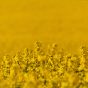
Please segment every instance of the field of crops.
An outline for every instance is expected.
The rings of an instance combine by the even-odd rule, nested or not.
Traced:
[[[15,53],[19,50],[24,49],[22,48],[28,47],[28,49],[31,43],[31,46],[33,42],[38,40],[40,41],[44,41],[44,43],[46,43],[57,42],[60,46],[61,47],[65,48],[68,50],[73,51],[75,52],[78,47],[84,42],[85,42],[88,44],[88,8],[88,1],[86,0],[0,0],[0,57],[2,54],[11,53]]]
[[[88,35],[88,0],[0,0],[0,88],[88,88]],[[35,41],[39,41],[35,43],[34,44]]]
[[[79,49],[80,54],[79,55],[75,54],[73,55],[64,51],[64,49],[58,49],[58,45],[57,44],[53,44],[45,47],[40,42],[36,42],[33,47],[34,48],[27,49],[29,48],[25,48],[23,51],[19,51],[16,55],[12,56],[7,55],[3,57],[1,62],[0,63],[0,88],[88,88],[88,48],[85,46],[80,47],[80,51]]]

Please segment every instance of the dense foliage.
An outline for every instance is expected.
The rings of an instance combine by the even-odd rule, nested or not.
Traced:
[[[65,53],[63,49],[61,50],[58,49],[58,45],[57,44],[53,44],[46,49],[47,48],[43,48],[42,44],[40,42],[36,42],[33,49],[29,49],[27,48],[22,51],[17,53],[16,55],[12,57],[7,55],[2,58],[2,62],[0,62],[0,88],[88,88],[88,50],[86,46],[80,48],[81,54],[79,55],[72,55],[68,53]]]

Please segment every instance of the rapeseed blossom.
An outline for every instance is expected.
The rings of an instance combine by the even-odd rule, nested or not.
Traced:
[[[84,46],[85,47],[81,47],[81,55],[73,55],[69,53],[68,54],[63,50],[59,51],[58,46],[57,44],[53,44],[47,49],[45,49],[40,42],[36,42],[33,49],[30,49],[26,48],[22,51],[18,52],[15,56],[11,56],[13,57],[7,55],[2,58],[2,62],[0,62],[0,88],[88,88],[88,48]]]

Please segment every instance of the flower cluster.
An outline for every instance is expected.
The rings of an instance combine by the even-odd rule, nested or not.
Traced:
[[[8,56],[8,55],[3,57],[1,62],[0,63],[0,88],[88,88],[88,48],[84,46],[85,47],[81,47],[81,55],[73,55],[65,53],[63,49],[61,50],[58,49],[58,45],[56,44],[52,44],[49,48],[45,49],[40,42],[36,42],[35,45],[36,46],[32,49],[25,48],[23,51],[19,52],[14,56]]]

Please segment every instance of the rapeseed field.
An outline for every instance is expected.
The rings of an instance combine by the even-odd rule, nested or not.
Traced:
[[[88,88],[88,0],[0,0],[0,88]]]
[[[73,53],[77,51],[75,50],[78,49],[80,45],[87,43],[88,39],[88,1],[86,0],[0,0],[0,56],[2,56],[7,53],[9,54],[13,54],[22,49],[26,47],[28,47],[28,48],[32,45],[34,41],[42,41],[49,44],[55,42],[59,44],[60,46],[61,47],[66,48],[68,52],[69,51]]]
[[[7,55],[3,57],[1,62],[0,63],[0,88],[88,88],[88,49],[86,46],[82,46],[79,51],[80,53],[80,55],[73,55],[69,53],[67,53],[62,49],[58,49],[58,45],[54,43],[48,47],[43,47],[43,46],[40,42],[36,42],[34,45],[34,48],[32,49],[25,48],[23,51],[18,52],[15,56],[11,56]]]

